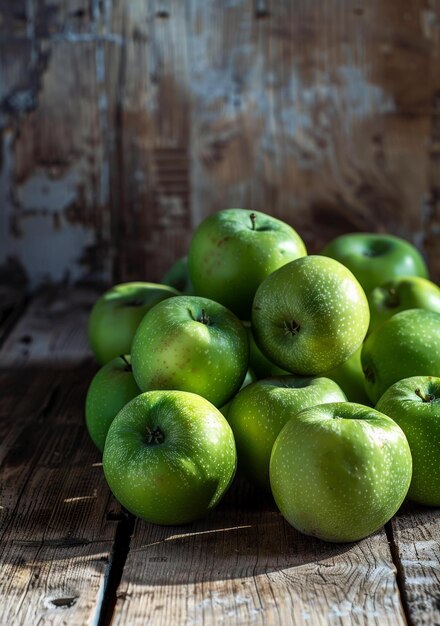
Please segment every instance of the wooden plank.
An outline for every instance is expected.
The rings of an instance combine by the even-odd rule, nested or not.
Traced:
[[[91,287],[75,288],[66,288],[61,286],[42,290],[32,301],[25,316],[19,320],[12,332],[6,339],[0,353],[0,363],[2,367],[17,367],[41,365],[47,366],[70,366],[90,358],[91,353],[88,347],[87,336],[87,322],[90,311],[99,294],[97,290]]]
[[[328,544],[302,535],[285,523],[271,500],[239,480],[218,508],[210,516],[191,525],[168,528],[137,521],[118,593],[112,625],[152,623],[156,626],[174,624],[234,625],[238,624],[294,626],[302,624],[377,624],[404,625],[405,621],[396,582],[395,571],[385,533],[381,531],[356,544],[342,545]]]
[[[0,284],[0,347],[10,330],[24,309],[27,300],[26,291],[22,285],[17,287],[7,284]]]
[[[113,3],[113,27],[125,40],[119,77],[119,121],[121,132],[117,165],[119,176],[113,178],[111,198],[115,205],[112,209],[113,234],[118,262],[115,266],[116,280],[158,280],[168,268],[175,258],[186,253],[191,226],[190,209],[190,137],[189,96],[184,87],[188,82],[187,39],[185,22],[186,18],[185,4],[176,0],[172,2],[151,2]],[[133,66],[138,68],[136,72],[130,71]]]
[[[97,623],[106,583],[117,523],[109,513],[114,506],[103,476],[99,455],[88,438],[83,419],[83,407],[86,389],[91,376],[91,369],[82,366],[73,371],[52,373],[41,369],[32,371],[33,384],[23,400],[23,377],[16,374],[3,375],[2,381],[11,391],[1,405],[2,418],[13,432],[3,444],[0,471],[0,558],[2,565],[0,576],[1,598],[0,623],[23,625],[32,623],[73,624]],[[18,419],[13,421],[16,403],[19,407]]]
[[[0,201],[3,207],[3,218],[0,222],[0,266],[12,259],[20,265],[32,286],[53,282],[85,280],[109,281],[111,261],[109,254],[109,216],[104,207],[108,205],[109,147],[111,134],[108,130],[107,107],[108,100],[105,88],[104,44],[94,35],[84,39],[71,33],[63,34],[62,38],[20,40],[2,44],[7,70],[0,81],[1,135]]]
[[[91,303],[96,297],[96,291],[85,289],[41,293],[31,304],[6,341],[1,351],[0,385],[4,391],[0,398],[0,574],[0,623],[23,625],[38,623],[57,624],[97,624],[107,586],[120,510],[111,497],[102,472],[100,455],[89,439],[84,422],[84,404],[86,391],[96,367],[91,361],[85,333],[85,324]]]
[[[405,608],[410,623],[419,626],[438,626],[440,622],[440,509],[431,509],[413,504],[408,504],[403,509],[392,521],[390,525],[392,530],[392,547],[397,565]]]

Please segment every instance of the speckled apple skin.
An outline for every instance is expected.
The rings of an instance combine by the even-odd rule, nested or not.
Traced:
[[[292,373],[303,375],[314,375],[323,374],[342,363],[361,345],[369,326],[369,310],[365,293],[351,272],[336,260],[316,255],[298,259],[284,266],[266,278],[256,292],[252,310],[252,326],[256,342],[264,354],[278,366]],[[299,333],[288,332],[292,321],[299,325]]]
[[[230,405],[227,417],[233,431],[236,442],[240,468],[261,487],[270,492],[269,467],[270,457],[273,445],[280,431],[287,421],[301,410],[320,404],[335,402],[346,401],[346,397],[338,385],[333,381],[325,377],[303,378],[291,376],[280,376],[258,381],[241,390],[235,397]]]
[[[141,393],[134,379],[130,364],[130,356],[126,355],[124,360],[119,356],[102,367],[93,378],[88,389],[85,406],[85,416],[87,428],[91,438],[99,450],[103,451],[106,437],[111,423],[120,410],[131,400]]]
[[[389,280],[402,276],[420,276],[428,279],[428,270],[425,262],[419,251],[409,242],[401,238],[392,235],[380,233],[349,233],[335,238],[323,249],[322,254],[338,260],[351,270],[362,286],[367,294],[376,287]]]
[[[160,301],[180,294],[170,286],[153,283],[143,282],[130,282],[116,285],[103,294],[94,305],[90,314],[88,324],[88,337],[90,346],[99,364],[103,365],[113,359],[121,355],[130,354],[132,341],[138,326],[147,311]]]
[[[434,283],[424,278],[418,277],[411,276],[407,277],[402,277],[389,281],[374,289],[367,295],[370,309],[370,321],[369,334],[394,315],[404,310],[416,308],[422,308],[440,313],[440,288]]]
[[[141,390],[145,391],[155,389],[174,389],[197,393],[210,401],[217,407],[223,406],[239,389],[244,379],[248,366],[248,340],[245,328],[234,314],[220,304],[211,300],[194,296],[178,296],[159,303],[146,314],[138,328],[132,346],[132,366],[135,379]],[[209,325],[197,321],[201,316],[202,308],[209,318]]]
[[[262,212],[236,208],[220,211],[206,218],[197,228],[192,238],[188,256],[188,263],[191,280],[196,294],[218,301],[231,310],[244,321],[250,319],[252,301],[257,287],[268,275],[283,265],[294,259],[306,255],[306,247],[297,232],[287,224]],[[255,214],[255,229],[252,228],[251,214]]]
[[[423,376],[421,377],[410,377],[397,382],[386,391],[377,404],[376,409],[391,417],[403,430],[408,440],[412,455],[413,463],[413,474],[408,496],[412,501],[431,506],[440,506],[440,377]],[[417,388],[426,399],[429,395],[431,400],[425,401],[415,392]]]
[[[404,433],[393,420],[373,409],[357,404],[348,402],[323,405],[302,411],[285,425],[275,442],[270,461],[270,477],[273,496],[281,512],[288,522],[301,532],[332,542],[350,542],[360,540],[382,527],[396,512],[404,500],[410,484],[412,463],[410,449]]]
[[[440,376],[440,313],[419,309],[411,309],[396,314],[367,337],[362,349],[361,358],[365,379],[365,388],[372,402],[376,403],[386,390],[397,381],[415,375],[425,375]]]
[[[236,469],[236,450],[231,428],[221,413],[208,401],[194,394],[180,391],[151,391],[140,395],[124,407],[112,423],[107,436],[103,458],[104,473],[111,490],[120,503],[135,515],[153,523],[166,525],[187,523],[200,517],[216,506],[232,482]],[[159,427],[164,437],[163,443],[149,445],[146,440],[148,429],[153,430]]]

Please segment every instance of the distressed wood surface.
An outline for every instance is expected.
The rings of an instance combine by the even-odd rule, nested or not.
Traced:
[[[440,149],[440,0],[373,0],[366,5],[353,0],[320,2],[279,0],[188,1],[99,0],[0,0],[0,268],[16,269],[34,285],[47,281],[159,279],[170,263],[186,251],[192,229],[205,215],[222,208],[241,206],[268,211],[297,227],[313,253],[336,234],[355,230],[389,231],[410,239],[427,255],[434,279],[440,281]]]
[[[118,593],[113,625],[142,624],[147,615],[156,626],[172,623],[186,624],[229,625],[243,624],[281,626],[308,624],[406,624],[396,583],[395,570],[385,533],[381,531],[357,544],[341,545],[327,544],[298,533],[282,519],[273,502],[243,482],[238,481],[218,509],[205,519],[191,525],[171,528],[159,527],[137,521]]]
[[[36,298],[15,326],[0,351],[0,384],[2,391],[0,398],[0,572],[0,623],[19,625],[38,624],[97,624],[105,592],[118,521],[114,513],[119,509],[110,496],[102,472],[100,456],[89,439],[84,423],[83,410],[86,389],[96,367],[91,361],[83,362],[89,354],[84,338],[84,317],[77,313],[84,305],[84,292],[66,294],[70,316],[58,296]],[[15,345],[23,345],[22,336],[31,338],[25,343],[32,346],[26,354],[15,349]],[[72,326],[73,318],[81,325],[81,334]],[[68,356],[63,368],[58,367],[64,353]],[[48,308],[53,314],[46,315]]]
[[[394,518],[390,523],[392,530],[392,545],[403,591],[403,599],[406,606],[408,615],[411,623],[429,626],[440,626],[440,510],[408,504],[399,515]]]
[[[0,622],[11,624],[110,624],[173,623],[286,625],[291,624],[387,624],[436,625],[440,623],[440,518],[437,510],[407,507],[383,530],[356,544],[332,545],[303,536],[283,521],[270,498],[264,498],[243,480],[238,479],[216,511],[201,521],[183,527],[158,527],[136,520],[132,539],[132,521],[121,516],[120,508],[112,499],[103,477],[99,455],[87,437],[83,414],[85,392],[95,369],[86,344],[86,315],[96,294],[93,290],[84,288],[62,292],[46,291],[32,299],[0,347],[0,374],[0,593]],[[23,336],[32,337],[23,352]]]
[[[92,288],[74,288],[59,287],[43,289],[34,297],[29,305],[25,315],[18,321],[9,335],[4,341],[3,347],[0,353],[0,364],[4,367],[25,367],[41,365],[47,368],[56,366],[69,367],[91,358],[91,352],[88,346],[87,335],[87,321],[91,308],[96,300],[99,292]]]

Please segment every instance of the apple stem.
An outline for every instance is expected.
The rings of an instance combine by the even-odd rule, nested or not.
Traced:
[[[132,371],[132,367],[128,360],[127,359],[125,355],[120,355],[120,357],[124,362],[126,365],[125,371],[131,372]]]
[[[158,445],[164,442],[164,435],[158,426],[153,430],[147,428],[147,444],[150,445]]]
[[[435,401],[435,396],[431,394],[428,394],[424,395],[420,389],[421,388],[417,388],[416,390],[415,388],[415,394],[422,399],[423,402],[432,402],[434,399]]]
[[[393,286],[388,289],[388,296],[386,301],[386,305],[390,308],[394,308],[398,306],[399,306],[400,302],[399,298],[398,298],[396,290]]]
[[[250,215],[251,222],[252,226],[252,230],[256,230],[256,214],[252,212]]]
[[[375,381],[375,375],[373,370],[370,366],[366,366],[363,368],[363,372],[367,381],[371,383],[374,383]]]
[[[210,321],[210,319],[208,315],[206,315],[206,313],[205,309],[202,308],[200,317],[199,317],[198,321],[206,325],[209,325]]]

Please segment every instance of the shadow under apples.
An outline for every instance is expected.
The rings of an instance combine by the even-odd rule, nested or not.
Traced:
[[[132,537],[130,523],[122,519],[120,507],[112,498],[103,475],[100,455],[88,437],[84,422],[84,403],[86,390],[97,366],[90,363],[67,370],[24,368],[19,373],[0,369],[0,383],[4,392],[0,401],[0,432],[4,449],[0,459],[1,492],[0,507],[0,558],[4,566],[11,566],[11,575],[38,572],[45,562],[64,563],[86,560],[88,569],[109,576],[114,576],[114,555],[128,550],[123,575],[124,582],[142,585],[179,585],[207,581],[241,579],[282,571],[287,576],[317,575],[322,566],[327,574],[345,571],[354,559],[362,563],[369,548],[365,540],[355,544],[330,544],[301,534],[284,521],[270,495],[262,492],[239,475],[218,507],[204,518],[184,526],[163,527],[134,519]],[[378,534],[372,538],[384,545],[384,559],[388,560],[386,540]],[[55,566],[53,576],[59,575]],[[343,556],[350,551],[349,559]]]

